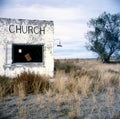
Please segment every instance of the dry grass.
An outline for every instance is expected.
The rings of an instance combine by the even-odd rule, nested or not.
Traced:
[[[24,91],[25,91],[26,94],[30,94],[33,93],[37,94],[41,92],[42,92],[43,94],[44,90],[48,90],[49,86],[49,84],[48,77],[39,75],[37,74],[32,73],[28,72],[29,73],[26,72],[24,72],[20,75],[19,75],[13,79],[14,84],[15,88],[16,91],[18,89],[19,91],[19,87],[20,89],[22,85]]]
[[[53,87],[53,91],[60,93],[64,93],[65,89],[66,81],[65,73],[61,71],[57,71],[56,74],[55,78],[56,80],[54,82]]]
[[[55,85],[56,87],[59,91],[58,92],[64,91],[64,95],[66,92],[71,93],[77,93],[81,94],[86,97],[90,96],[92,93],[97,94],[98,94],[106,90],[106,87],[112,86],[116,86],[119,87],[120,85],[120,75],[119,77],[120,71],[120,64],[103,64],[100,62],[93,60],[57,60],[56,63],[57,64],[55,69],[56,69],[55,81]],[[66,73],[60,73],[60,71],[64,72]],[[64,69],[63,67],[67,67],[67,68]],[[69,66],[69,70],[68,70],[68,66]],[[60,88],[61,87],[63,88]]]
[[[1,98],[6,96],[9,95],[16,95],[22,97],[20,98],[24,98],[26,95],[30,94],[34,94],[43,93],[49,89],[50,83],[48,79],[48,77],[44,76],[43,76],[29,72],[23,72],[23,73],[14,78],[11,78],[11,79],[7,77],[3,76],[0,77],[0,96]]]
[[[86,99],[92,97],[93,104],[96,106],[95,109],[89,110],[87,111],[90,113],[98,112],[100,116],[101,112],[101,108],[100,110],[97,104],[98,102],[96,95],[103,93],[106,93],[106,99],[108,103],[106,103],[107,107],[114,107],[115,94],[115,88],[120,89],[120,64],[102,64],[101,62],[93,60],[80,60],[76,59],[78,60],[56,60],[55,63],[55,73],[54,80],[52,83],[49,79],[49,77],[43,76],[29,72],[24,72],[16,77],[11,79],[7,77],[3,76],[0,77],[0,95],[1,99],[9,95],[16,95],[22,98],[23,99],[29,94],[40,94],[40,93],[44,94],[49,101],[54,102],[55,102],[57,106],[56,108],[57,112],[63,115],[66,115],[68,119],[78,118],[82,118],[79,108],[81,105],[82,99],[78,96],[80,96]],[[56,98],[56,100],[52,100],[54,99],[52,98],[56,96],[59,95],[58,97],[61,95],[68,99],[74,98],[75,103],[69,101],[68,100],[69,104],[61,98]],[[45,102],[43,103],[41,98],[39,97],[37,102],[41,103],[40,104],[41,109],[45,108]],[[26,111],[22,108],[20,112],[20,117],[26,117]],[[52,116],[50,112],[51,112],[50,108],[46,107],[46,113],[47,117],[51,117]],[[111,117],[117,117],[117,112],[113,113]],[[63,109],[60,108],[65,105],[69,105],[67,108]]]
[[[12,87],[11,79],[5,76],[0,76],[0,98],[1,98],[12,93],[13,92]]]
[[[12,79],[8,78],[9,77],[1,76],[0,79],[0,97],[3,97],[10,94],[19,95],[20,97],[24,97],[29,94],[33,94],[45,93],[50,96],[54,95],[56,93],[66,94],[67,93],[81,94],[86,97],[90,96],[92,93],[97,94],[102,92],[106,90],[106,87],[113,86],[115,86],[120,87],[120,75],[119,77],[120,71],[120,64],[103,64],[94,60],[57,60],[55,63],[55,70],[56,68],[55,78],[54,82],[50,82],[48,77],[39,75],[40,74],[36,74],[29,72],[24,72],[16,77]]]

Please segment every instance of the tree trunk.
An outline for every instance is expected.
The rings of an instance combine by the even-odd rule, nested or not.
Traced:
[[[110,56],[106,57],[108,58],[103,58],[103,61],[102,59],[103,63],[110,63]]]

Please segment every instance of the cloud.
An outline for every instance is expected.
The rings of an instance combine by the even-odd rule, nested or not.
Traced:
[[[49,20],[53,20],[55,25],[55,39],[60,39],[63,45],[61,49],[55,46],[55,57],[59,58],[62,57],[82,57],[90,57],[95,56],[90,52],[88,52],[85,48],[85,44],[87,41],[85,37],[86,34],[89,29],[87,25],[87,21],[88,22],[90,18],[95,18],[105,11],[112,13],[119,12],[118,6],[117,8],[115,4],[119,2],[118,1],[114,2],[113,0],[93,0],[91,3],[91,0],[59,0],[61,1],[53,0],[26,0],[9,0],[9,1],[4,7],[4,8],[0,14],[1,18],[2,17],[21,19],[30,19]],[[55,41],[56,45],[57,41]]]

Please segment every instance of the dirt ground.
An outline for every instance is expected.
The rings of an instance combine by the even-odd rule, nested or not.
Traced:
[[[112,87],[108,87],[106,91],[107,92],[102,93],[98,95],[93,95],[88,98],[85,98],[79,95],[74,95],[64,96],[59,94],[52,97],[48,97],[47,95],[41,95],[43,94],[37,95],[30,95],[23,99],[22,99],[19,97],[7,97],[3,100],[5,101],[0,102],[0,119],[120,119],[120,90],[119,90],[116,88]]]

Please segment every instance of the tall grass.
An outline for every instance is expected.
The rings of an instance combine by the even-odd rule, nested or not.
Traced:
[[[19,75],[13,79],[14,84],[15,88],[16,91],[18,88],[18,91],[20,87],[23,86],[23,90],[24,90],[26,94],[35,93],[36,94],[42,92],[43,94],[44,90],[48,90],[49,86],[49,84],[48,77],[39,75],[34,73],[35,72],[32,73],[28,72],[24,72],[20,75]]]
[[[56,71],[52,81],[47,77],[43,75],[36,74],[33,72],[24,72],[16,77],[14,78],[9,78],[4,76],[0,76],[0,99],[5,99],[3,98],[9,95],[16,95],[22,98],[18,102],[17,106],[18,104],[19,115],[18,113],[19,118],[29,118],[30,113],[27,112],[27,105],[30,105],[31,110],[32,114],[37,115],[42,114],[38,111],[43,111],[44,109],[45,115],[43,118],[56,118],[53,116],[58,115],[60,115],[55,117],[57,118],[60,116],[63,117],[70,119],[81,119],[85,117],[87,115],[95,114],[99,115],[95,118],[99,118],[101,119],[102,115],[102,112],[106,112],[104,114],[108,113],[111,118],[111,119],[115,118],[115,119],[119,118],[119,112],[115,111],[116,100],[119,101],[119,94],[115,93],[119,93],[120,85],[120,64],[103,64],[99,62],[97,62],[93,60],[57,60],[55,63],[55,67]],[[35,103],[35,107],[31,102],[28,101],[29,104],[22,106],[25,104],[26,100],[22,100],[29,94],[35,94],[36,99],[32,102]],[[91,100],[92,100],[91,104],[87,103]],[[112,109],[114,110],[113,113],[110,113]],[[36,95],[41,93],[45,95]],[[40,107],[40,110],[38,110],[38,107]],[[85,98],[89,98],[90,99],[85,99]],[[101,95],[96,95],[99,94]],[[29,96],[32,97],[34,96]]]
[[[120,75],[119,77],[120,71],[119,64],[114,65],[102,64],[100,62],[92,61],[88,61],[80,60],[82,61],[76,60],[56,60],[55,63],[55,71],[54,82],[49,81],[49,77],[38,75],[40,74],[36,74],[33,72],[24,72],[16,77],[14,78],[9,78],[4,76],[0,76],[0,97],[3,97],[7,95],[15,95],[19,96],[23,98],[27,95],[30,94],[34,94],[45,93],[50,96],[57,93],[66,94],[66,93],[69,94],[73,93],[74,94],[80,94],[86,97],[90,96],[92,93],[97,94],[102,92],[106,90],[106,87],[113,86],[120,87]],[[113,66],[115,67],[117,68],[113,68]],[[102,68],[102,69],[100,68],[101,66]]]
[[[56,63],[56,69],[57,71],[55,79],[56,80],[61,79],[59,78],[63,76],[64,75],[57,72],[63,71],[65,72],[64,79],[67,79],[60,82],[58,82],[58,86],[56,85],[57,88],[62,87],[64,87],[64,94],[67,90],[68,93],[77,93],[81,94],[86,97],[87,97],[93,93],[96,94],[100,93],[106,90],[106,87],[113,86],[119,87],[120,85],[120,78],[119,73],[120,75],[120,69],[119,64],[113,65],[115,64],[102,64],[102,63],[90,60],[86,61],[83,60],[79,61],[71,60],[65,61],[67,60],[62,60],[60,63],[60,60],[57,60]],[[67,67],[67,69],[65,68],[62,67]],[[68,71],[68,67],[69,65],[69,69]],[[113,68],[116,67],[118,68]]]
[[[0,96],[1,98],[13,92],[12,86],[13,86],[11,82],[11,79],[5,76],[0,76]]]
[[[52,88],[54,92],[63,93],[65,92],[66,83],[66,79],[65,74],[63,71],[57,71],[55,76],[55,80]]]
[[[44,93],[46,89],[47,90],[48,90],[50,85],[50,83],[48,79],[48,77],[39,75],[40,74],[36,74],[32,72],[33,73],[29,72],[23,72],[23,73],[14,78],[10,78],[3,76],[0,77],[0,97],[3,97],[7,95],[14,95],[19,96],[23,98],[27,95],[29,94],[33,94]]]

